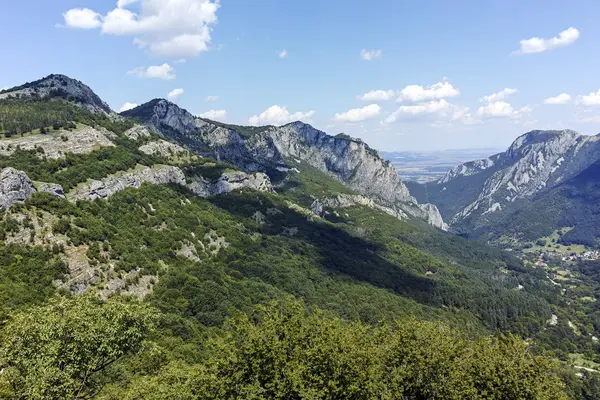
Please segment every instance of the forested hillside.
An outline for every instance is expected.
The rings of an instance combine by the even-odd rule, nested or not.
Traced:
[[[546,322],[555,314],[571,313],[567,299],[548,281],[546,273],[503,251],[447,233],[419,219],[382,206],[304,160],[286,160],[292,168],[281,171],[252,172],[194,153],[182,143],[169,142],[158,130],[137,125],[137,121],[96,112],[63,98],[32,97],[0,99],[0,116],[12,126],[0,140],[0,162],[3,208],[0,223],[0,367],[0,398],[44,399],[49,398],[149,399],[298,398],[549,399],[592,397],[597,380],[595,372],[577,377],[567,361],[571,353],[597,354],[598,345],[586,336],[598,333],[586,314],[573,319],[584,333],[578,337]],[[253,135],[253,129],[226,126],[242,135]]]

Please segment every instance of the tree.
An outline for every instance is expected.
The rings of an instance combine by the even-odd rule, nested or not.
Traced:
[[[11,397],[18,399],[73,399],[90,397],[98,388],[97,376],[110,365],[128,353],[136,352],[147,335],[153,331],[158,319],[158,314],[146,305],[134,300],[116,297],[104,302],[91,293],[73,298],[60,297],[52,298],[48,304],[24,309],[11,318],[2,332],[0,363],[4,371],[0,377],[0,390],[11,392]]]

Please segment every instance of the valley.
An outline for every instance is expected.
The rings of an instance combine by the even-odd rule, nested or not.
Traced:
[[[2,328],[2,361],[11,374],[0,377],[1,393],[41,391],[48,398],[69,398],[77,389],[97,398],[147,398],[149,389],[163,393],[165,398],[233,398],[244,392],[249,398],[310,397],[318,391],[328,398],[395,398],[394,392],[420,399],[432,384],[448,398],[483,398],[488,391],[497,397],[515,390],[531,390],[546,398],[572,398],[595,387],[600,333],[596,297],[600,288],[591,259],[563,260],[562,248],[577,229],[546,232],[546,244],[508,251],[463,236],[471,236],[450,212],[463,206],[440,200],[443,184],[451,194],[454,179],[476,189],[471,180],[492,161],[476,162],[473,175],[458,167],[428,187],[433,195],[425,198],[416,183],[402,181],[393,165],[362,140],[346,136],[331,136],[302,122],[293,122],[280,126],[242,127],[199,118],[166,99],[156,99],[117,115],[87,85],[63,75],[52,76],[2,92],[0,100],[0,208],[0,314],[8,326]],[[90,359],[96,374],[90,382],[78,368],[68,375],[57,366],[55,347],[71,357],[71,342],[80,346],[70,362],[78,367],[83,356],[112,345],[109,365]],[[291,388],[276,388],[274,369],[283,369],[302,382]],[[588,157],[596,141],[565,133]],[[105,332],[109,324],[116,340],[105,344],[95,332]],[[557,181],[576,185],[582,174],[570,169],[569,176]],[[551,167],[571,168],[562,151]],[[313,380],[322,375],[337,382],[334,389]],[[497,383],[495,370],[508,377],[518,370],[517,378]],[[30,361],[32,352],[41,352],[43,362]],[[238,374],[255,363],[265,367]],[[370,365],[366,371],[357,371],[354,365]],[[311,353],[297,350],[308,343]],[[123,343],[120,335],[133,335]],[[54,378],[65,385],[51,385]]]

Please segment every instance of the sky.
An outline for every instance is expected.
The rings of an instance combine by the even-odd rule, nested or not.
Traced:
[[[434,150],[466,148],[505,148],[520,134],[535,129],[573,129],[583,134],[600,133],[599,1],[509,0],[470,1],[330,0],[283,1],[279,0],[21,0],[1,2],[3,26],[0,38],[0,89],[35,80],[52,73],[61,73],[85,82],[116,111],[157,98],[168,98],[195,115],[240,125],[284,124],[299,119],[331,134],[344,133],[363,139],[373,147],[385,151]]]

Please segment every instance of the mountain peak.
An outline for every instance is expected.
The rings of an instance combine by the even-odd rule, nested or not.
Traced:
[[[518,137],[512,144],[508,150],[509,154],[514,154],[524,147],[540,143],[544,143],[558,140],[559,141],[565,141],[570,142],[581,136],[575,131],[567,129],[563,130],[532,130]]]
[[[62,98],[74,101],[92,112],[98,112],[108,114],[112,112],[108,104],[103,101],[92,89],[80,81],[61,74],[51,74],[41,79],[8,89],[0,92],[0,99],[15,98]]]

